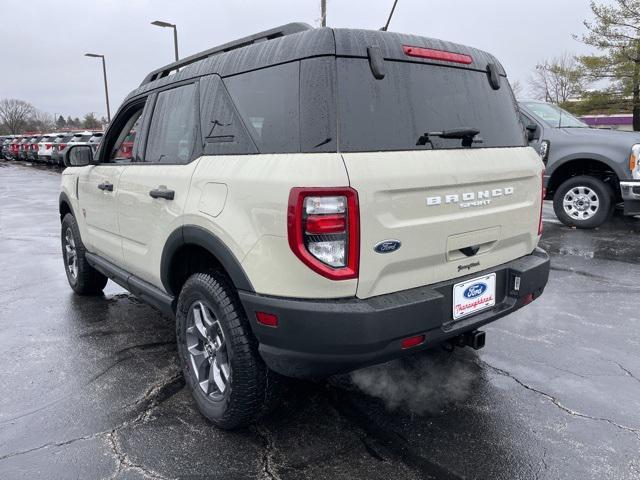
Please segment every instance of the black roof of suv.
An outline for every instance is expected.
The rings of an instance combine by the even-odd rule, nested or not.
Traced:
[[[153,103],[166,89],[198,82],[201,116],[199,133],[205,155],[222,154],[420,150],[427,148],[461,148],[460,136],[434,135],[440,132],[478,131],[478,137],[461,145],[479,148],[525,146],[525,135],[516,113],[515,99],[506,81],[500,80],[507,75],[500,63],[490,54],[474,48],[420,36],[388,32],[349,29],[313,28],[305,24],[293,23],[234,41],[188,57],[155,70],[146,76],[141,85],[127,96],[109,128],[121,129],[120,120],[128,115],[122,110],[141,108],[149,97]],[[98,157],[115,147],[107,141],[100,144]],[[420,142],[427,132],[433,136],[425,142]],[[152,127],[141,125],[143,131]]]
[[[440,40],[405,34],[378,31],[347,29],[315,28],[303,23],[291,23],[225,44],[196,54],[153,71],[145,78],[140,86],[128,95],[127,99],[165,85],[205,75],[216,74],[224,77],[279,64],[312,57],[325,56],[337,56],[366,58],[371,56],[371,47],[377,47],[382,58],[389,60],[407,60],[407,55],[411,55],[402,47],[407,46],[436,50],[441,53],[454,52],[462,57],[467,57],[468,61],[460,62],[460,67],[482,71],[487,71],[488,65],[494,65],[499,75],[506,75],[502,66],[494,56],[486,52],[470,47]],[[433,58],[420,58],[412,55],[412,61],[450,66],[451,63]]]

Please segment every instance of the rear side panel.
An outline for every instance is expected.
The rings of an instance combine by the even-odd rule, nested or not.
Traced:
[[[267,295],[302,298],[330,298],[351,297],[356,294],[357,280],[332,281],[318,274],[302,263],[295,255],[289,245],[287,235],[287,208],[290,191],[295,187],[321,186],[326,187],[348,187],[348,180],[343,161],[338,153],[322,154],[291,154],[206,156],[201,159],[194,174],[183,221],[186,225],[196,225],[207,229],[226,244],[237,258],[257,293]]]
[[[534,150],[527,147],[511,148],[397,152],[343,153],[352,187],[358,191],[360,201],[361,235],[360,275],[357,296],[364,298],[440,282],[490,268],[531,253],[538,241],[542,162]],[[380,241],[399,240],[402,246],[392,253],[378,253],[373,249]],[[462,252],[468,247],[479,250],[469,258]]]

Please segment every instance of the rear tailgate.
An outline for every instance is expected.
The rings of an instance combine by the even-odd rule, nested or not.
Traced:
[[[503,71],[495,59],[484,52],[416,37],[389,34],[380,45],[384,60],[378,67],[385,75],[375,75],[369,58],[337,57],[338,141],[352,186],[359,194],[361,243],[358,297],[363,298],[441,282],[483,271],[531,253],[537,244],[541,197],[543,163],[533,149],[528,147],[512,93]],[[364,45],[376,39],[363,34],[349,42],[337,42],[351,54],[366,55]],[[377,243],[391,240],[396,249],[381,252],[374,250]]]
[[[528,147],[515,148],[432,151],[353,153],[343,154],[352,187],[358,191],[360,207],[361,241],[359,282],[356,296],[363,298],[440,282],[490,268],[531,253],[538,241],[538,229],[541,195],[541,178],[542,164],[537,154]],[[401,247],[392,253],[378,253],[373,247],[385,240],[401,241]]]

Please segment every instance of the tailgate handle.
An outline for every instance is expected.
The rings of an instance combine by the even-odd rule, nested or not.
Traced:
[[[471,257],[476,255],[480,249],[480,245],[473,245],[475,246],[471,246],[459,249],[459,251],[468,257]]]

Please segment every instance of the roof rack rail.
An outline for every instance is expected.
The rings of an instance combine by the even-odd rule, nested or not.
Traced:
[[[175,70],[217,54],[226,52],[256,43],[294,34],[313,29],[313,27],[308,24],[300,22],[291,23],[261,32],[229,42],[195,54],[164,66],[151,72],[145,78],[141,84],[144,85],[155,80],[165,77]]]

